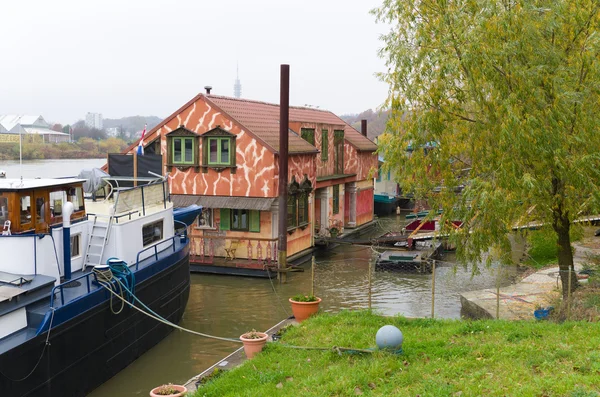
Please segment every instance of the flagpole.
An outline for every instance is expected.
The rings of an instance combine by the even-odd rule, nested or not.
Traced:
[[[20,164],[20,171],[21,185],[22,183],[23,178],[22,167],[22,130],[20,130],[19,133],[19,146]]]

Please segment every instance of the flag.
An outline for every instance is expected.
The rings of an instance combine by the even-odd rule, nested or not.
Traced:
[[[72,142],[73,142],[73,129],[70,125],[69,127],[69,141]]]
[[[147,124],[145,124],[138,146],[137,153],[139,155],[144,155],[143,139],[144,139],[146,131]]]

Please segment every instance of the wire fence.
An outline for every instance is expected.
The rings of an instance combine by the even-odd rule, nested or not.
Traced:
[[[518,266],[494,264],[490,267],[480,266],[461,266],[454,261],[452,253],[442,252],[434,259],[421,261],[411,255],[396,254],[385,257],[377,254],[365,255],[365,249],[352,251],[353,247],[342,252],[342,259],[338,255],[328,259],[313,259],[310,268],[310,294],[323,298],[329,310],[362,308],[373,309],[388,315],[400,314],[409,317],[453,318],[465,317],[507,319],[545,319],[555,310],[564,319],[572,319],[573,292],[580,283],[586,281],[587,276],[575,271],[562,272],[556,268],[543,270],[529,274]],[[561,290],[563,283],[568,286],[564,298]]]

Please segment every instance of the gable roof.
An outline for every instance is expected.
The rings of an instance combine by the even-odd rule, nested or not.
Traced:
[[[45,127],[49,125],[45,121],[41,115],[0,115],[0,124],[8,131],[12,130],[16,125]]]
[[[275,150],[279,152],[279,119],[280,105],[271,103],[213,95],[207,95],[206,99],[228,114],[261,139]],[[344,129],[346,140],[360,151],[373,151],[377,150],[377,145],[350,126],[332,112],[311,108],[289,106],[289,122],[297,122],[320,123],[338,125]],[[294,153],[315,151],[316,148],[295,134],[290,134],[289,145],[289,152]]]

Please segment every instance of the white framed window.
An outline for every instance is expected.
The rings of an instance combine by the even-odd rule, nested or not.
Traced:
[[[143,238],[143,245],[144,247],[163,239],[163,219],[144,225],[142,230]]]
[[[71,254],[71,258],[73,258],[77,257],[81,255],[81,234],[74,234],[76,235],[71,235],[70,240]]]
[[[213,209],[209,208],[203,208],[201,213],[197,218],[197,222],[196,227],[200,229],[212,229],[214,228],[213,221]]]

